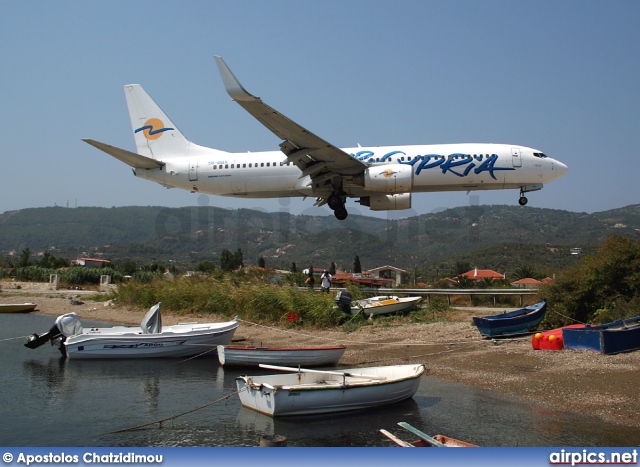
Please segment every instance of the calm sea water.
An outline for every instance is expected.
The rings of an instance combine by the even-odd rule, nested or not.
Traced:
[[[275,434],[287,436],[289,446],[392,446],[377,430],[384,428],[409,441],[415,437],[396,425],[403,420],[429,434],[444,434],[485,446],[621,446],[640,445],[640,433],[584,416],[547,410],[520,399],[425,377],[414,398],[391,406],[350,413],[280,419],[273,419],[242,407],[237,395],[161,424],[155,423],[145,428],[114,433],[187,412],[235,392],[235,376],[248,373],[259,374],[265,370],[231,370],[222,368],[215,357],[184,361],[176,359],[141,360],[71,361],[62,358],[57,348],[47,344],[37,349],[24,348],[24,338],[13,338],[46,331],[53,325],[54,317],[34,314],[0,314],[0,349],[2,353],[2,404],[0,408],[0,446],[256,446],[261,436]],[[112,325],[84,320],[83,325]]]

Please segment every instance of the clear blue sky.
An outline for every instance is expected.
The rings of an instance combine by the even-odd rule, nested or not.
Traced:
[[[0,211],[46,206],[207,205],[229,208],[260,208],[314,214],[313,200],[236,200],[167,189],[133,176],[130,168],[80,140],[87,137],[135,151],[122,85],[139,82],[192,142],[233,152],[277,150],[280,141],[227,96],[212,57],[221,54],[245,87],[281,112],[338,146],[484,142],[519,144],[536,148],[569,165],[569,174],[528,196],[530,206],[591,213],[640,203],[638,157],[640,127],[640,1],[538,1],[333,1],[280,0],[276,1],[191,1],[187,2],[135,1],[84,2],[76,1],[3,1],[0,17],[1,99],[0,112],[1,140]],[[412,210],[394,214],[420,214],[440,208],[469,205],[467,193],[414,194]],[[481,204],[517,204],[518,190],[472,193]],[[351,201],[347,205],[351,213],[374,214]]]

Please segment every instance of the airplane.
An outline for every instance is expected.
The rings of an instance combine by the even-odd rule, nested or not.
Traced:
[[[540,190],[543,186],[567,173],[567,166],[536,149],[519,145],[477,143],[338,148],[270,107],[259,98],[247,92],[220,56],[214,56],[224,85],[229,96],[280,139],[280,151],[233,153],[197,145],[186,139],[183,135],[140,85],[132,84],[124,86],[137,152],[132,152],[90,139],[83,140],[132,167],[135,176],[156,182],[168,188],[180,188],[193,192],[240,198],[316,197],[315,206],[328,205],[338,220],[347,219],[346,199],[351,198],[374,211],[411,209],[412,193],[512,189],[520,189],[519,205],[527,204],[525,193]]]

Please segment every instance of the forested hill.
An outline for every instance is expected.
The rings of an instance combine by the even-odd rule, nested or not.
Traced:
[[[124,259],[165,262],[171,260],[189,267],[206,260],[216,263],[223,249],[234,251],[240,248],[247,264],[256,264],[257,257],[263,257],[269,266],[287,268],[294,262],[302,269],[312,264],[320,269],[332,262],[350,271],[356,254],[366,269],[388,264],[407,269],[429,262],[433,263],[475,251],[485,251],[492,245],[538,246],[553,250],[558,248],[566,252],[572,247],[587,247],[599,242],[612,233],[636,235],[640,230],[640,204],[592,214],[518,206],[488,205],[461,207],[399,220],[390,220],[353,215],[341,222],[330,216],[297,216],[286,213],[268,213],[252,210],[228,210],[210,207],[171,208],[147,206],[111,208],[85,207],[74,208],[52,207],[5,212],[0,217],[0,252],[4,255],[29,247],[33,253],[48,250],[57,257],[98,256],[117,262]]]

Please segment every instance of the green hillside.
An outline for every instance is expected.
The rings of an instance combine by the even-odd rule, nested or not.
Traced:
[[[101,257],[119,263],[129,259],[142,263],[175,264],[184,271],[205,260],[218,264],[221,250],[242,250],[246,264],[256,264],[259,257],[263,257],[269,267],[289,268],[294,261],[300,270],[311,265],[317,268],[328,267],[331,262],[349,271],[357,254],[364,269],[388,264],[413,271],[419,269],[428,277],[448,273],[455,261],[466,261],[477,267],[505,272],[527,263],[546,273],[575,261],[578,257],[569,254],[569,247],[582,247],[586,253],[612,233],[635,235],[640,227],[640,204],[593,214],[516,206],[489,205],[461,207],[400,220],[390,220],[353,215],[341,223],[332,216],[297,216],[286,213],[267,213],[247,209],[229,210],[211,207],[170,208],[147,206],[112,208],[83,207],[79,208],[48,207],[6,212],[0,215],[0,251],[3,256],[19,254],[27,246],[33,253],[49,251],[54,255],[73,259],[78,256]]]

